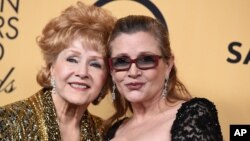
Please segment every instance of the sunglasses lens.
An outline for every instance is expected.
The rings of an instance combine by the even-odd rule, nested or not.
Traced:
[[[144,69],[152,68],[156,66],[158,62],[158,61],[157,57],[150,55],[146,56],[142,56],[137,59],[137,64],[139,68]]]
[[[123,70],[129,68],[130,64],[130,59],[127,57],[118,57],[116,58],[112,58],[111,63],[112,61],[112,67],[116,70]]]
[[[129,70],[130,67],[132,63],[136,63],[136,65],[138,68],[143,70],[155,68],[158,64],[158,62],[161,57],[162,56],[154,55],[142,55],[135,59],[130,59],[130,58],[126,56],[120,57],[111,58],[110,62],[113,69],[117,70],[118,71],[125,71]]]

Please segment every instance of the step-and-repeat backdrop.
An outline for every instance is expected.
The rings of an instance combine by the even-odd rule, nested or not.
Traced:
[[[250,1],[246,0],[214,0],[206,1],[194,0],[190,1],[182,0],[178,1],[174,0],[140,0],[136,1],[128,0],[119,0],[115,1],[103,0],[98,1],[88,0],[81,0],[87,4],[94,4],[109,10],[117,17],[122,17],[131,14],[142,14],[152,16],[161,20],[167,27],[170,33],[171,45],[175,55],[179,76],[184,83],[195,97],[206,97],[215,103],[217,107],[224,137],[225,140],[229,140],[229,124],[250,124],[250,27]],[[61,11],[70,5],[75,4],[76,0],[39,0],[35,1],[7,0],[0,0],[0,106],[26,98],[37,92],[40,88],[36,81],[36,74],[43,64],[43,62],[40,51],[36,43],[36,38],[41,32],[46,23],[52,18],[59,15]],[[100,105],[90,107],[91,112],[105,118],[111,115],[113,111],[111,104],[110,96],[108,95]]]

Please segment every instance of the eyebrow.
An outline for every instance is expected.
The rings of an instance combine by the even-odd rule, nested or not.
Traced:
[[[146,52],[141,52],[136,56],[138,57],[142,55],[158,55],[156,53],[145,51]],[[131,57],[126,53],[123,53],[119,54],[113,57],[124,57],[122,56]]]
[[[73,49],[69,49],[68,52],[77,54],[78,55],[82,54],[78,51]],[[104,59],[104,58],[103,54],[102,56],[89,56],[92,58],[98,58],[96,59],[100,58],[98,59]]]
[[[104,60],[104,57],[98,56],[90,56],[91,59],[100,59]]]
[[[121,57],[125,56],[129,57],[130,56],[126,53],[123,53],[119,54],[113,57]]]
[[[69,49],[68,52],[70,53],[74,53],[80,55],[78,54],[82,54],[80,52],[72,49]]]

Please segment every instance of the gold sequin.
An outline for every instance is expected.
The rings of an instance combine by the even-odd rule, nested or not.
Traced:
[[[57,141],[61,140],[59,127],[57,121],[55,109],[52,99],[50,90],[43,89],[37,93],[29,98],[28,99],[13,103],[0,108],[0,140],[13,141],[13,140],[28,141]],[[102,137],[99,131],[102,121],[100,118],[90,114],[87,110],[83,115],[81,121],[81,141],[102,141]]]

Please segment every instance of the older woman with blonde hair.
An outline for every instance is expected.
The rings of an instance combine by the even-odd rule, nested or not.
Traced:
[[[37,75],[37,81],[43,88],[35,94],[29,98],[21,101],[10,104],[0,108],[0,140],[63,140],[86,140],[96,141],[103,140],[99,128],[102,122],[100,118],[89,113],[87,109],[91,102],[97,104],[106,93],[107,88],[106,84],[108,79],[107,75],[106,46],[110,32],[115,22],[115,18],[106,10],[93,6],[88,6],[80,2],[75,6],[71,6],[64,10],[61,14],[50,21],[43,30],[42,35],[38,37],[38,44],[42,51],[43,57],[45,61],[45,65]]]

